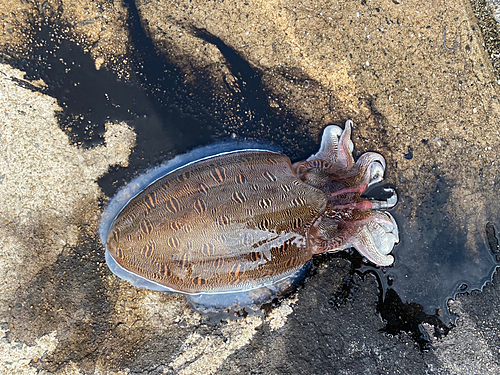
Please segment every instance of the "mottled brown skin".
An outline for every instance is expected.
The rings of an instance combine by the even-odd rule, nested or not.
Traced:
[[[218,155],[192,163],[166,175],[143,190],[124,207],[114,220],[107,234],[106,247],[113,259],[127,271],[163,286],[168,290],[186,293],[218,293],[243,291],[274,285],[296,273],[316,254],[353,247],[375,264],[386,266],[392,264],[394,258],[389,254],[399,239],[396,223],[390,214],[376,209],[393,207],[397,200],[395,193],[387,202],[370,201],[360,197],[368,186],[382,180],[385,164],[383,157],[375,153],[364,153],[355,163],[352,154],[353,145],[350,139],[352,122],[348,121],[344,130],[332,125],[325,129],[320,150],[306,161],[296,163],[292,166],[287,156],[267,151],[239,151]]]
[[[131,201],[117,217],[109,233],[108,250],[121,266],[148,279],[186,293],[239,290],[269,284],[292,274],[312,257],[311,246],[307,245],[309,229],[326,209],[327,197],[323,192],[301,181],[293,174],[289,157],[275,153],[246,151],[220,156],[190,165],[168,175],[151,185]]]

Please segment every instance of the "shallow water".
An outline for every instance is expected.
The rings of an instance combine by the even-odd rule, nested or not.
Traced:
[[[394,267],[387,269],[385,273],[378,271],[385,292],[389,289],[394,290],[404,302],[421,304],[427,314],[437,314],[447,324],[455,321],[455,316],[450,315],[447,305],[448,299],[453,298],[456,293],[463,293],[476,289],[482,289],[486,282],[490,281],[494,271],[499,264],[489,246],[486,236],[486,223],[482,223],[484,230],[476,235],[478,239],[476,243],[483,244],[473,253],[464,246],[467,240],[465,233],[459,231],[454,226],[442,213],[439,202],[443,196],[437,193],[430,202],[426,202],[417,211],[417,227],[408,224],[408,204],[403,198],[397,208],[392,212],[400,226],[405,229],[400,237],[401,242],[394,253],[396,261]],[[438,219],[434,220],[437,215]]]
[[[47,25],[34,37],[39,45],[33,55],[42,59],[8,61],[13,65],[28,72],[28,79],[43,79],[48,85],[46,93],[56,98],[63,109],[60,118],[60,125],[78,145],[90,147],[101,142],[105,121],[125,121],[134,127],[138,137],[136,146],[130,160],[130,167],[114,169],[98,182],[106,195],[113,196],[120,186],[145,169],[201,145],[233,136],[243,141],[248,137],[274,143],[295,161],[304,159],[318,150],[319,146],[309,135],[298,132],[304,125],[301,120],[276,114],[267,104],[264,89],[260,85],[260,72],[252,70],[246,62],[217,40],[207,37],[211,42],[220,44],[220,48],[230,62],[233,73],[247,82],[246,88],[228,103],[213,102],[213,96],[203,87],[193,88],[183,82],[182,75],[156,55],[153,47],[142,32],[132,10],[131,26],[137,55],[130,57],[136,60],[136,72],[129,83],[119,82],[113,73],[102,70],[96,71],[93,62],[79,47],[68,41],[57,42],[57,32]],[[500,228],[500,223],[490,222],[489,241],[486,232],[487,222],[480,224],[485,229],[476,235],[483,246],[473,255],[465,250],[465,235],[452,226],[443,209],[450,186],[440,179],[428,201],[422,202],[417,209],[416,222],[409,220],[410,208],[416,203],[410,201],[403,191],[398,190],[400,201],[397,207],[391,211],[399,224],[401,242],[392,253],[396,259],[394,266],[383,270],[367,266],[359,267],[361,272],[371,270],[379,275],[383,292],[380,309],[383,317],[390,316],[392,305],[387,305],[384,297],[388,295],[404,304],[420,307],[424,314],[419,319],[434,315],[446,325],[453,321],[445,303],[457,293],[480,288],[489,280],[498,263],[493,252],[497,250],[491,228]],[[240,103],[241,122],[235,123],[224,114],[224,108],[236,102]],[[75,61],[73,68],[67,71],[64,61]],[[249,109],[252,113],[252,117],[244,116]],[[52,35],[56,42],[50,41]]]
[[[482,245],[473,252],[466,248],[467,234],[456,228],[447,216],[443,206],[446,202],[449,188],[443,181],[439,181],[434,192],[427,201],[419,202],[415,219],[411,218],[412,204],[409,198],[404,195],[404,191],[399,191],[399,201],[397,206],[390,211],[396,219],[400,229],[400,242],[392,253],[395,258],[394,266],[386,269],[363,267],[362,271],[370,270],[377,273],[383,290],[383,298],[388,292],[393,300],[395,293],[403,303],[420,305],[424,314],[437,317],[447,326],[455,322],[456,317],[449,312],[447,301],[457,294],[482,289],[486,282],[490,281],[496,268],[500,265],[497,247],[493,244],[496,237],[494,228],[499,226],[491,222],[482,223],[484,231],[475,234],[477,243]],[[387,315],[387,306],[381,306],[382,316]],[[376,190],[370,193],[377,195]]]

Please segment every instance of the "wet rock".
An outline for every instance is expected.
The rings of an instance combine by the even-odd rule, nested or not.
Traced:
[[[15,1],[7,0],[0,3],[0,46],[8,55],[19,57],[29,56],[33,47],[33,37],[40,25],[49,23],[59,28],[59,39],[69,38],[83,46],[86,52],[90,53],[95,61],[97,70],[103,65],[115,69],[120,76],[128,72],[128,63],[125,56],[128,52],[129,36],[125,23],[128,17],[127,8],[120,2],[73,0],[52,0],[41,2]]]
[[[446,301],[465,283],[472,289],[481,287],[492,275],[497,263],[493,258],[484,235],[486,224],[500,225],[497,197],[500,156],[494,149],[500,141],[496,112],[500,111],[495,73],[484,50],[481,33],[468,6],[429,7],[420,2],[336,2],[293,3],[280,1],[239,3],[232,1],[212,3],[136,1],[137,9],[147,34],[164,57],[185,72],[187,81],[199,86],[208,81],[220,103],[219,111],[232,110],[237,104],[231,98],[251,81],[257,79],[262,88],[268,107],[280,113],[291,113],[299,120],[298,130],[316,136],[326,123],[350,117],[357,124],[354,141],[359,153],[369,150],[381,151],[389,160],[388,180],[398,188],[401,203],[395,212],[403,228],[402,243],[391,278],[397,280],[393,286],[405,301],[423,304],[427,313],[440,315],[448,325],[453,318],[447,312]],[[230,126],[237,133],[248,119],[236,110]],[[240,60],[247,62],[254,74],[245,73],[235,68]],[[422,256],[430,258],[428,262],[420,262]],[[434,280],[427,287],[426,280]]]
[[[488,222],[498,231],[499,136],[498,78],[483,47],[484,26],[478,27],[469,3],[454,1],[432,7],[419,1],[301,2],[209,2],[138,1],[131,3],[45,1],[38,3],[3,2],[0,47],[8,56],[29,56],[31,37],[40,23],[51,22],[58,28],[58,37],[80,43],[94,60],[96,68],[112,67],[120,77],[141,76],[141,67],[122,62],[134,58],[127,21],[139,13],[142,26],[164,60],[184,73],[183,83],[209,95],[209,104],[199,104],[220,123],[224,134],[240,134],[245,126],[260,136],[269,116],[295,120],[298,125],[268,130],[284,138],[317,139],[325,124],[350,118],[355,121],[354,140],[358,153],[371,150],[383,153],[389,163],[388,177],[401,196],[400,213],[407,242],[397,250],[392,286],[405,285],[402,301],[420,302],[419,296],[439,289],[439,278],[424,273],[436,269],[455,272],[444,262],[457,254],[450,250],[459,249],[460,264],[483,265],[490,247],[484,230]],[[423,355],[408,333],[391,336],[379,331],[385,327],[376,312],[378,288],[373,278],[353,276],[349,262],[328,256],[318,261],[319,270],[290,298],[271,308],[267,318],[254,316],[217,324],[189,309],[183,297],[136,289],[111,275],[104,262],[102,247],[97,240],[96,225],[105,197],[96,181],[110,166],[127,165],[137,130],[109,120],[102,144],[78,148],[60,127],[56,99],[45,94],[45,82],[25,80],[21,71],[2,65],[0,75],[0,172],[0,215],[2,288],[0,294],[1,360],[4,372],[107,373],[311,373],[498,373],[498,280],[484,288],[484,292],[458,297],[451,309],[461,317],[446,338],[432,341],[433,349]],[[477,268],[476,287],[488,279],[495,264],[492,259],[485,269]],[[352,278],[347,299],[339,292],[346,278]],[[432,327],[421,326],[432,339]],[[263,108],[267,114],[252,122]],[[426,263],[437,250],[441,256]],[[294,141],[295,151],[306,146]]]

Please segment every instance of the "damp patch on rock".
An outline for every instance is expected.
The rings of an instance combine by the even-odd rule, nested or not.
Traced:
[[[400,244],[396,246],[394,253],[395,262],[393,267],[383,269],[364,266],[359,269],[363,272],[370,270],[377,274],[381,285],[382,293],[379,309],[383,318],[387,321],[386,331],[395,333],[400,330],[411,332],[424,349],[429,341],[425,333],[421,332],[423,322],[432,323],[440,331],[435,335],[446,334],[455,323],[457,316],[449,311],[448,302],[458,294],[482,289],[492,278],[495,271],[500,264],[498,257],[499,249],[495,230],[497,226],[485,217],[478,224],[479,231],[471,233],[456,226],[451,219],[448,207],[451,191],[449,184],[441,175],[437,168],[435,181],[431,188],[433,193],[421,202],[415,202],[401,190],[399,204],[391,211],[400,226]],[[472,235],[474,248],[466,246]],[[492,212],[488,219],[495,220],[499,217]],[[413,208],[417,213],[412,216]],[[374,188],[371,193],[377,195]]]

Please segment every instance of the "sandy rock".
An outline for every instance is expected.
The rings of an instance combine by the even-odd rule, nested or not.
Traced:
[[[436,351],[422,355],[409,336],[389,337],[377,331],[384,327],[375,309],[377,288],[374,280],[356,279],[357,296],[340,308],[334,309],[328,301],[340,287],[349,268],[346,261],[336,260],[328,270],[322,270],[292,298],[270,312],[267,319],[255,316],[216,325],[190,309],[182,297],[137,289],[111,275],[103,260],[103,250],[96,237],[97,223],[104,197],[95,181],[113,165],[126,166],[136,132],[123,122],[107,124],[104,144],[86,149],[73,145],[57,123],[58,102],[33,88],[44,88],[44,82],[25,82],[22,73],[4,64],[0,66],[0,276],[1,361],[7,373],[47,371],[64,374],[95,373],[246,373],[263,368],[270,373],[349,373],[411,371],[415,373],[468,373],[483,365],[492,373],[498,373],[497,352],[498,323],[485,327],[488,336],[480,331],[480,315],[456,308],[464,317],[456,332],[436,346]],[[144,29],[164,58],[184,71],[186,83],[211,89],[222,110],[234,111],[234,131],[252,114],[238,112],[234,99],[249,79],[231,64],[233,58],[246,62],[261,84],[264,100],[275,113],[290,113],[302,122],[299,131],[318,137],[325,124],[352,118],[356,125],[354,142],[358,153],[373,149],[383,153],[389,162],[388,179],[414,203],[409,209],[410,219],[422,201],[435,193],[438,180],[451,189],[442,212],[467,235],[466,246],[472,258],[485,220],[499,221],[497,196],[500,172],[498,83],[470,3],[454,0],[429,4],[418,1],[339,1],[335,2],[231,1],[211,2],[138,0],[136,4]],[[96,69],[111,68],[121,77],[129,77],[130,37],[126,22],[129,10],[118,2],[81,1],[7,2],[0,4],[0,47],[11,56],[26,56],[30,50],[35,28],[47,21],[55,22],[61,34],[81,44],[94,59]],[[498,303],[497,286],[483,297],[471,295],[468,310],[482,297],[492,309],[486,320],[493,321]],[[457,350],[459,340],[464,341],[464,351]]]

